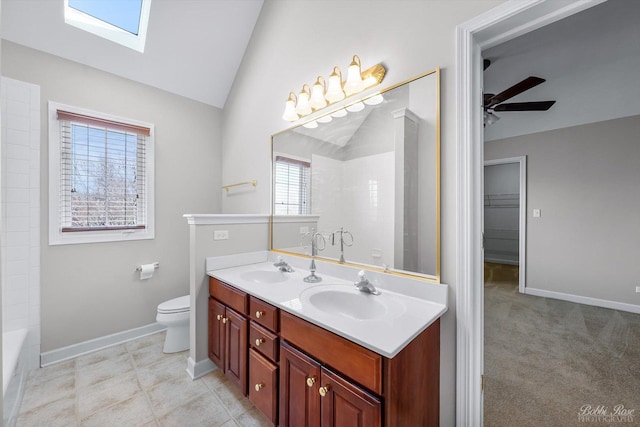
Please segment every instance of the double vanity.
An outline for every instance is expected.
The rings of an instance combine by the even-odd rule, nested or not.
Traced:
[[[209,270],[209,357],[239,390],[277,426],[434,426],[439,424],[440,317],[447,309],[447,286],[374,271],[366,272],[366,279],[380,292],[376,295],[369,290],[360,290],[353,284],[360,280],[357,269],[330,262],[319,262],[317,274],[322,280],[317,283],[306,283],[308,260],[296,256],[286,257],[293,271],[283,271],[274,265],[279,261],[273,253],[267,253],[267,260],[234,267]]]

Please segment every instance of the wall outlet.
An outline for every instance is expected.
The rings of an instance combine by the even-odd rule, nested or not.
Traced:
[[[533,209],[533,216],[534,218],[538,218],[541,217],[541,209]]]
[[[229,231],[227,230],[215,230],[214,233],[214,240],[225,240],[229,239]]]

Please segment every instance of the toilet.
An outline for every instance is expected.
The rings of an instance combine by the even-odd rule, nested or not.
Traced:
[[[158,305],[156,321],[160,324],[167,327],[166,337],[163,349],[163,353],[174,353],[183,351],[189,349],[189,334],[190,312],[190,295],[181,296],[164,302]]]

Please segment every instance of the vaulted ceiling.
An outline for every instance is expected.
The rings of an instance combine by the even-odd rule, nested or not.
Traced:
[[[217,107],[223,108],[259,15],[264,0],[152,0],[145,51],[140,53],[66,24],[63,13],[63,0],[2,0],[1,11],[1,35],[4,39],[74,61]]]

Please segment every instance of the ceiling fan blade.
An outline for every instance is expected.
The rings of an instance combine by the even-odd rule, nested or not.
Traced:
[[[512,112],[517,111],[547,111],[557,101],[542,101],[540,102],[530,102],[512,103],[508,103],[502,104],[495,106],[494,111]]]
[[[493,97],[486,103],[485,107],[492,107],[505,101],[536,86],[546,81],[547,80],[534,76],[530,76],[513,86],[498,94]]]

